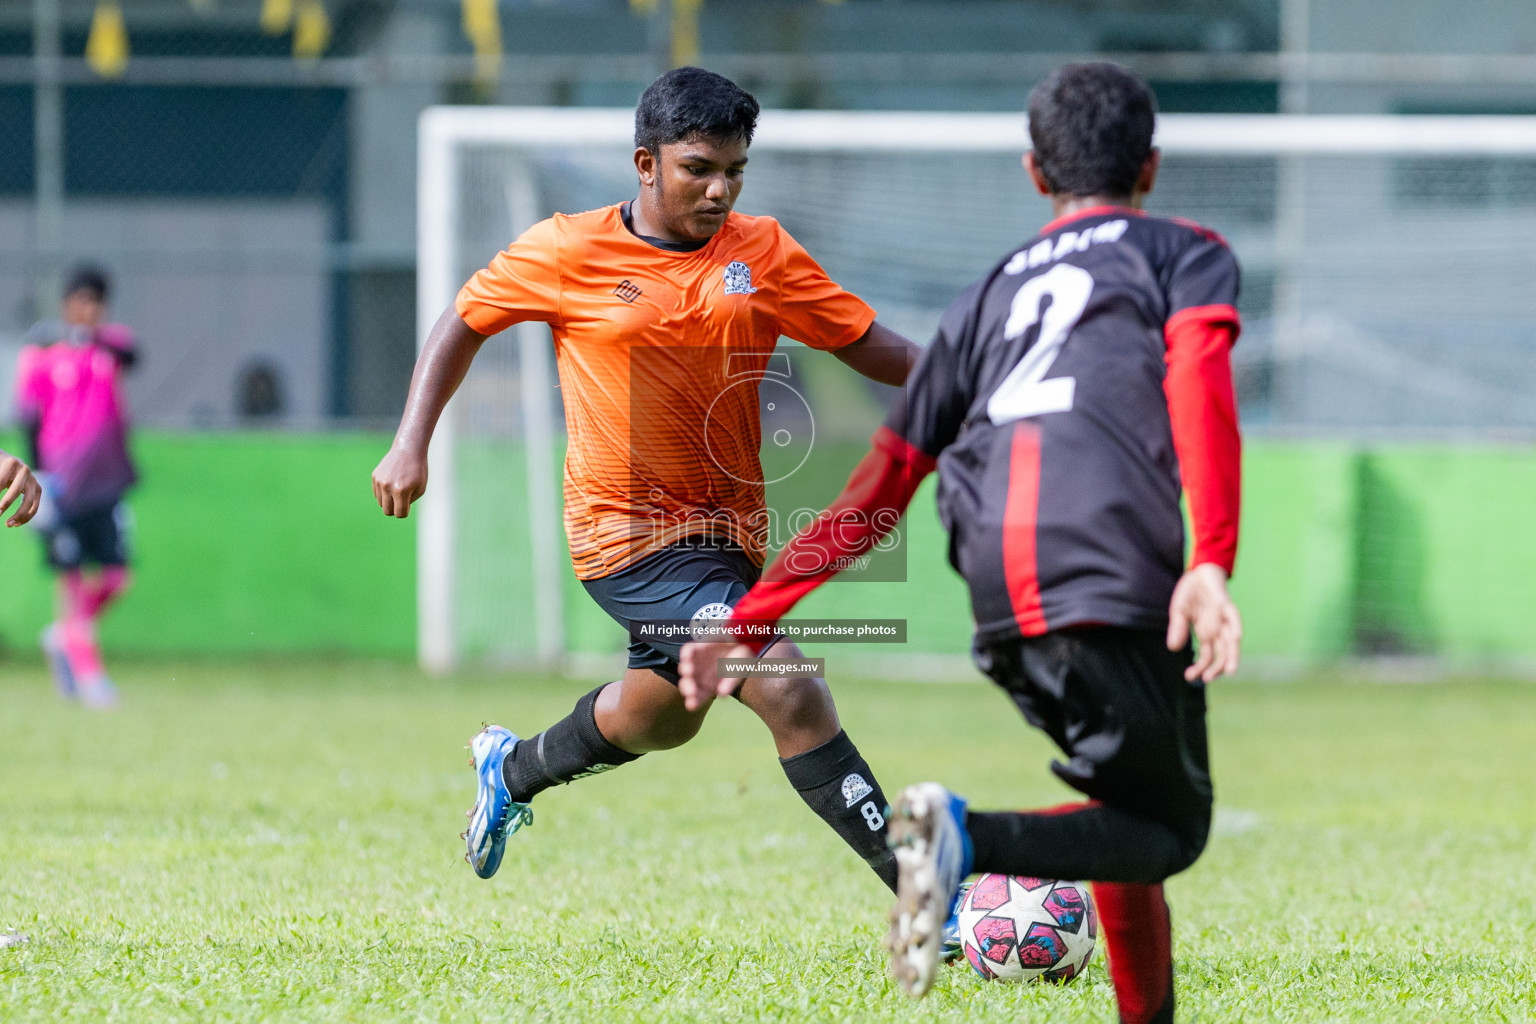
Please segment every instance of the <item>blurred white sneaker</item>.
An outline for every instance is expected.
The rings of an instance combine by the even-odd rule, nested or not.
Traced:
[[[53,678],[56,690],[63,699],[73,699],[78,695],[75,677],[65,652],[59,623],[55,622],[45,627],[40,636],[40,645]]]
[[[113,710],[119,705],[118,690],[104,673],[96,676],[80,680],[77,687],[78,697],[82,704],[94,710]]]

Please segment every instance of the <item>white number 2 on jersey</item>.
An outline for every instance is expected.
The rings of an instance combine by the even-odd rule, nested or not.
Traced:
[[[1048,413],[1069,411],[1073,406],[1075,377],[1043,378],[1087,306],[1094,284],[1091,274],[1082,268],[1068,264],[1058,264],[1048,272],[1028,280],[1020,287],[1013,300],[1004,333],[1005,340],[1017,339],[1038,322],[1042,325],[1038,339],[998,387],[988,401],[987,414],[993,424],[1002,424],[1026,417]],[[1041,306],[1048,295],[1052,301],[1041,318]]]

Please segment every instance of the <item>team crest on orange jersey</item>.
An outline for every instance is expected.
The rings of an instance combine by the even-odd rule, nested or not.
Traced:
[[[739,261],[733,261],[724,269],[724,294],[750,294],[758,290],[752,285],[750,268],[746,263]]]

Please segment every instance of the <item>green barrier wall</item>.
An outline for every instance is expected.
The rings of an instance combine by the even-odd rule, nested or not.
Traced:
[[[1359,456],[1356,589],[1359,647],[1366,652],[1434,654],[1456,658],[1503,658],[1536,656],[1536,531],[1536,454],[1526,447],[1406,446],[1374,450]]]
[[[1248,444],[1245,451],[1243,504],[1238,562],[1231,589],[1244,617],[1246,654],[1316,660],[1349,654],[1353,631],[1354,512],[1357,481],[1356,454],[1342,444]]]
[[[386,519],[373,503],[368,476],[388,443],[388,436],[277,433],[172,435],[144,433],[134,445],[143,480],[129,500],[134,516],[134,586],[104,620],[102,642],[113,651],[210,653],[307,652],[413,656],[415,646],[414,525]],[[9,649],[32,649],[52,609],[52,579],[42,566],[40,545],[28,529],[0,534],[0,637]]]
[[[1245,613],[1247,652],[1257,655],[1319,660],[1348,654],[1352,650],[1355,506],[1359,456],[1345,446],[1258,444],[1247,450],[1240,565],[1232,588]],[[930,478],[919,491],[902,525],[907,531],[907,581],[900,583],[846,582],[837,578],[812,593],[793,613],[800,618],[905,618],[908,622],[908,646],[840,644],[834,649],[843,654],[968,653],[972,623],[966,588],[947,563],[947,541],[934,504],[934,481]],[[578,587],[566,601],[570,646],[581,651],[614,651],[621,635]]]
[[[1321,659],[1347,653],[1351,647],[1353,508],[1356,480],[1355,455],[1343,446],[1251,445],[1246,462],[1242,546],[1234,591],[1247,619],[1246,651],[1258,655]],[[972,624],[966,589],[946,561],[947,540],[936,512],[931,478],[920,490],[904,523],[908,532],[908,579],[900,584],[862,583],[822,586],[795,610],[796,616],[907,618],[910,652],[967,654]],[[839,645],[838,651],[900,654],[902,648],[871,645]]]
[[[1242,542],[1234,590],[1245,615],[1247,654],[1312,661],[1364,652],[1502,658],[1536,656],[1536,534],[1526,527],[1536,506],[1536,448],[1450,445],[1351,447],[1343,444],[1258,442],[1247,445]],[[367,476],[389,440],[382,435],[148,434],[136,441],[144,482],[131,498],[136,520],[135,586],[105,622],[102,639],[114,651],[184,653],[313,652],[411,657],[415,633],[414,526],[384,518],[373,505]],[[807,616],[907,618],[909,646],[851,645],[847,653],[964,653],[971,621],[964,589],[948,565],[929,480],[909,514],[906,583],[840,583],[821,588],[795,612]],[[24,530],[0,534],[0,645],[28,652],[51,612],[52,592],[35,537]],[[569,576],[563,595],[570,649],[590,652],[619,651],[626,639]],[[520,452],[466,453],[463,467],[502,484],[478,488],[479,499],[521,507],[523,479]],[[471,516],[465,538],[494,571],[517,579],[527,573],[526,535],[470,537],[483,518]],[[477,614],[467,593],[466,628],[471,637],[531,628],[532,614]]]
[[[1245,469],[1245,504],[1242,543],[1234,591],[1245,614],[1248,653],[1316,659],[1353,654],[1428,655],[1461,660],[1527,658],[1536,654],[1536,631],[1529,625],[1536,608],[1536,536],[1529,527],[1536,504],[1536,450],[1528,446],[1460,445],[1377,445],[1364,450],[1323,444],[1250,444]]]

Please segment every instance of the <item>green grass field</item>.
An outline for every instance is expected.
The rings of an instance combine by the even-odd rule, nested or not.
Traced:
[[[31,940],[0,952],[0,1021],[68,1020],[1113,1021],[1113,1003],[1101,958],[1081,981],[1062,987],[987,985],[955,966],[923,1003],[911,1003],[888,981],[879,942],[888,896],[785,785],[764,731],[741,707],[722,706],[693,745],[545,795],[494,881],[480,882],[460,859],[463,812],[472,796],[463,743],[485,718],[531,732],[564,712],[590,684],[485,674],[435,681],[397,664],[138,663],[119,666],[125,709],[95,716],[59,704],[38,667],[9,662],[0,677],[0,928]],[[1219,817],[1206,857],[1172,884],[1182,1021],[1503,1021],[1536,1019],[1536,685],[1487,681],[1398,686],[1317,679],[1306,683],[1218,685],[1211,696]],[[982,807],[1062,800],[1066,793],[1046,772],[1047,746],[988,685],[837,683],[845,723],[888,788],[930,777],[950,783]]]

